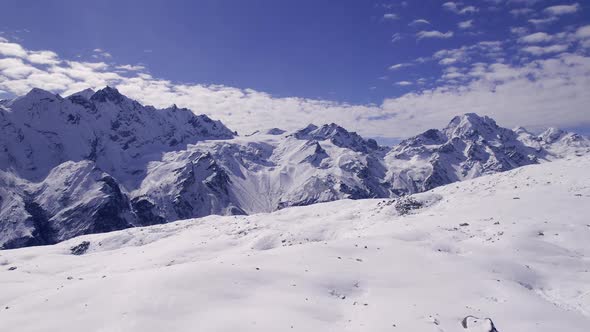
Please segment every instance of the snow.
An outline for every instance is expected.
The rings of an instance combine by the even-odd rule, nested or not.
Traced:
[[[0,330],[37,331],[286,331],[489,331],[492,323],[498,331],[585,332],[590,324],[590,224],[589,219],[590,179],[587,175],[590,157],[582,156],[519,168],[514,170],[447,185],[402,199],[343,200],[246,216],[213,216],[115,232],[82,236],[55,245],[0,251]],[[81,255],[72,255],[70,248],[89,241],[88,251]]]

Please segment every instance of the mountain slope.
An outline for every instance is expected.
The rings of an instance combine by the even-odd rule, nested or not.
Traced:
[[[425,191],[441,185],[472,178],[487,174],[509,170],[519,167],[536,163],[546,159],[547,154],[546,150],[533,148],[520,141],[518,134],[508,129],[499,127],[494,120],[488,117],[480,117],[475,114],[466,114],[452,119],[448,126],[441,130],[430,130],[416,136],[403,141],[392,149],[386,157],[391,179],[395,193],[409,193]]]
[[[0,150],[0,180],[5,182],[0,189],[0,249],[53,243],[79,235],[211,215],[244,215],[342,199],[387,198],[425,191],[445,184],[575,155],[584,155],[590,151],[590,140],[582,136],[553,129],[537,136],[520,129],[514,131],[498,126],[492,119],[472,114],[457,116],[442,130],[433,129],[403,141],[393,148],[379,146],[373,139],[366,139],[333,123],[320,126],[310,125],[298,131],[288,132],[275,128],[240,137],[220,122],[175,106],[165,109],[144,106],[122,95],[115,89],[107,87],[98,91],[85,90],[64,98],[36,88],[23,97],[0,102]]]
[[[89,98],[90,90],[64,98],[39,89],[34,89],[26,95],[0,105],[0,124],[4,129],[0,139],[0,146],[4,152],[0,158],[0,168],[12,170],[16,174],[28,180],[39,180],[45,177],[51,169],[66,161],[92,160],[102,169],[118,177],[133,177],[146,162],[158,157],[161,152],[177,150],[202,140],[232,138],[235,134],[218,121],[214,121],[203,115],[197,116],[187,109],[180,109],[175,106],[162,110],[140,104],[122,95],[115,89],[108,87],[96,92]]]
[[[61,330],[192,331],[197,326],[200,331],[446,331],[489,331],[492,321],[498,331],[583,332],[590,324],[590,248],[587,243],[590,230],[587,219],[590,196],[590,178],[586,175],[590,158],[586,156],[525,167],[440,187],[430,191],[394,200],[343,200],[312,206],[286,209],[273,213],[248,216],[214,216],[116,232],[83,236],[48,247],[25,248],[0,252],[0,284],[5,285],[0,295],[0,321],[3,327],[23,331]]]

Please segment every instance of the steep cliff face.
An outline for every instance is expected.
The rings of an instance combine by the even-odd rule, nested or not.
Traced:
[[[82,161],[78,162],[66,162],[54,168],[44,180],[38,183],[30,183],[20,179],[20,183],[4,186],[2,195],[9,200],[6,205],[2,204],[0,216],[0,245],[5,248],[10,248],[31,245],[52,244],[79,235],[119,230],[137,225],[137,218],[131,213],[128,198],[121,190],[118,184],[112,177],[98,169],[92,161]]]

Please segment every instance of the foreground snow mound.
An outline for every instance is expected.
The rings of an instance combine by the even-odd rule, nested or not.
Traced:
[[[33,331],[285,331],[485,331],[586,332],[590,323],[590,222],[590,179],[586,174],[590,164],[589,156],[537,165],[449,185],[402,199],[344,200],[248,216],[214,216],[109,233],[82,236],[51,246],[0,251],[0,327],[4,330]]]

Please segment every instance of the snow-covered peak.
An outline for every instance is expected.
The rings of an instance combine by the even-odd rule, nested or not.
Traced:
[[[106,87],[92,94],[90,98],[91,90],[85,90],[64,99],[59,96],[40,89],[34,89],[26,95],[7,103],[0,111],[3,115],[1,124],[4,129],[0,137],[0,147],[4,148],[4,153],[0,158],[0,169],[13,169],[22,176],[31,179],[41,179],[54,167],[67,160],[80,160],[87,159],[95,161],[97,165],[110,173],[118,174],[126,171],[136,172],[145,166],[142,158],[150,159],[150,155],[183,148],[188,144],[194,144],[199,141],[211,139],[232,139],[236,134],[219,121],[215,121],[204,115],[197,115],[188,109],[172,108],[161,110],[146,106],[124,96],[116,88]]]
[[[104,103],[105,102],[110,101],[118,105],[128,99],[123,95],[115,88],[107,86],[104,88],[99,90],[94,93],[90,99],[91,101],[96,102]]]
[[[513,129],[512,129],[515,133],[519,135],[523,134],[527,134],[532,135],[526,128],[521,126],[518,126]]]
[[[321,125],[321,127],[311,124],[304,128],[294,133],[293,136],[298,139],[322,141],[329,140],[335,145],[340,147],[347,148],[354,151],[366,153],[370,151],[379,149],[379,147],[375,140],[371,139],[366,140],[355,132],[349,132],[344,128],[334,123]]]
[[[387,158],[394,186],[394,191],[403,193],[427,190],[448,183],[474,178],[481,175],[504,171],[518,167],[538,162],[538,159],[544,157],[544,151],[530,147],[518,140],[519,136],[510,129],[499,127],[494,120],[486,116],[479,116],[473,113],[468,113],[453,118],[447,127],[441,130],[431,129],[421,134],[403,141],[392,149]]]
[[[527,146],[535,149],[540,152],[545,152],[545,158],[551,159],[561,158],[571,156],[580,156],[590,153],[590,138],[574,133],[568,132],[558,128],[551,127],[538,135],[533,134],[525,130],[514,130],[518,135],[518,140]]]
[[[539,135],[539,137],[543,142],[548,143],[552,143],[560,139],[565,133],[563,130],[553,127],[549,127]]]
[[[482,136],[494,135],[496,131],[500,128],[493,119],[486,116],[480,116],[474,113],[468,113],[454,117],[443,131],[449,138],[454,137],[468,137],[476,135],[484,135]]]
[[[72,94],[67,97],[68,98],[80,97],[85,99],[88,100],[96,93],[93,89],[89,88],[83,90]]]
[[[45,90],[37,88],[34,88],[25,95],[16,98],[8,102],[7,106],[14,109],[24,109],[29,110],[35,105],[37,105],[43,102],[52,102],[57,101],[63,99],[58,95],[57,95]]]
[[[58,96],[48,91],[38,88],[34,88],[24,96],[24,98],[29,99],[46,99],[44,98],[50,99],[54,99]]]

